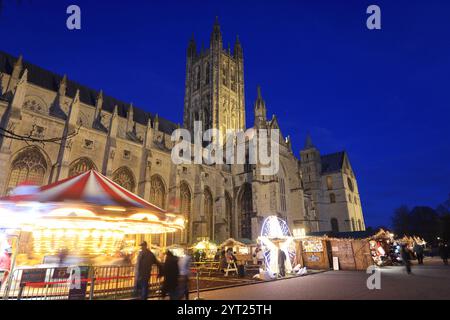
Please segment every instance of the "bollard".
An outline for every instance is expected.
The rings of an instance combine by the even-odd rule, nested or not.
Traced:
[[[200,298],[199,291],[199,272],[200,271],[196,270],[196,277],[197,293],[197,297],[193,300],[202,300],[204,299]]]

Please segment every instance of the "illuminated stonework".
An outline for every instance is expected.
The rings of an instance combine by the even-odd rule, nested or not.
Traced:
[[[69,79],[37,67],[24,60],[0,52],[0,117],[5,128],[22,135],[28,134],[35,128],[34,133],[46,137],[63,136],[65,130],[73,131],[79,127],[79,134],[68,141],[65,148],[56,144],[27,144],[22,141],[0,138],[0,194],[4,195],[17,185],[28,180],[45,185],[93,168],[145,199],[172,212],[182,212],[186,217],[186,230],[168,238],[168,243],[195,243],[199,237],[209,237],[219,243],[228,238],[250,238],[254,240],[258,237],[264,220],[267,216],[277,215],[286,220],[289,228],[310,231],[325,231],[337,226],[340,231],[360,230],[365,228],[356,178],[345,153],[322,155],[308,143],[301,152],[301,162],[295,155],[289,135],[280,139],[280,170],[276,176],[261,176],[258,165],[174,165],[171,160],[171,134],[179,125],[134,106],[73,82]],[[220,26],[216,21],[212,30],[209,49],[198,50],[193,40],[188,44],[184,109],[180,105],[177,110],[184,113],[184,126],[189,129],[193,121],[201,120],[205,127],[246,129],[243,50],[240,41],[236,40],[232,51],[223,47]],[[280,129],[276,115],[267,120],[266,103],[259,89],[254,106],[253,128]],[[347,177],[351,178],[352,184],[348,185]]]

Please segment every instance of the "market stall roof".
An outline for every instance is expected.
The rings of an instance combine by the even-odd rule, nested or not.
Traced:
[[[221,243],[219,247],[234,246],[245,246],[247,245],[242,242],[238,241],[232,238],[230,238]]]
[[[0,200],[16,202],[22,201],[47,202],[79,202],[104,206],[117,206],[139,208],[150,210],[155,213],[165,214],[164,210],[150,203],[122,187],[102,174],[94,170],[90,170],[76,176],[65,179],[45,186],[39,187],[36,192],[29,194],[13,194],[7,197],[1,198]]]

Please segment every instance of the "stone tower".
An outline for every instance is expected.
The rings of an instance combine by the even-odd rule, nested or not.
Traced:
[[[202,47],[198,52],[194,37],[190,40],[187,51],[184,111],[184,127],[194,132],[194,121],[201,121],[203,130],[214,128],[220,130],[222,138],[228,129],[245,130],[244,74],[243,69],[243,53],[241,45],[237,37],[232,52],[229,44],[227,49],[223,49],[222,35],[219,24],[216,18],[210,40],[210,46],[207,50]]]

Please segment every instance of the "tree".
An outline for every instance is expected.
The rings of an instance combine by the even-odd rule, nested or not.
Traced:
[[[409,212],[410,214],[409,208],[405,205],[401,206],[395,210],[392,219],[392,224],[394,231],[395,234],[400,235],[409,234],[411,230],[410,229],[410,221]]]
[[[439,232],[441,220],[439,214],[433,208],[425,206],[416,206],[410,211],[406,206],[402,206],[395,210],[392,220],[394,232],[400,236],[406,235],[407,236],[419,236],[423,238],[428,242],[433,241]]]

